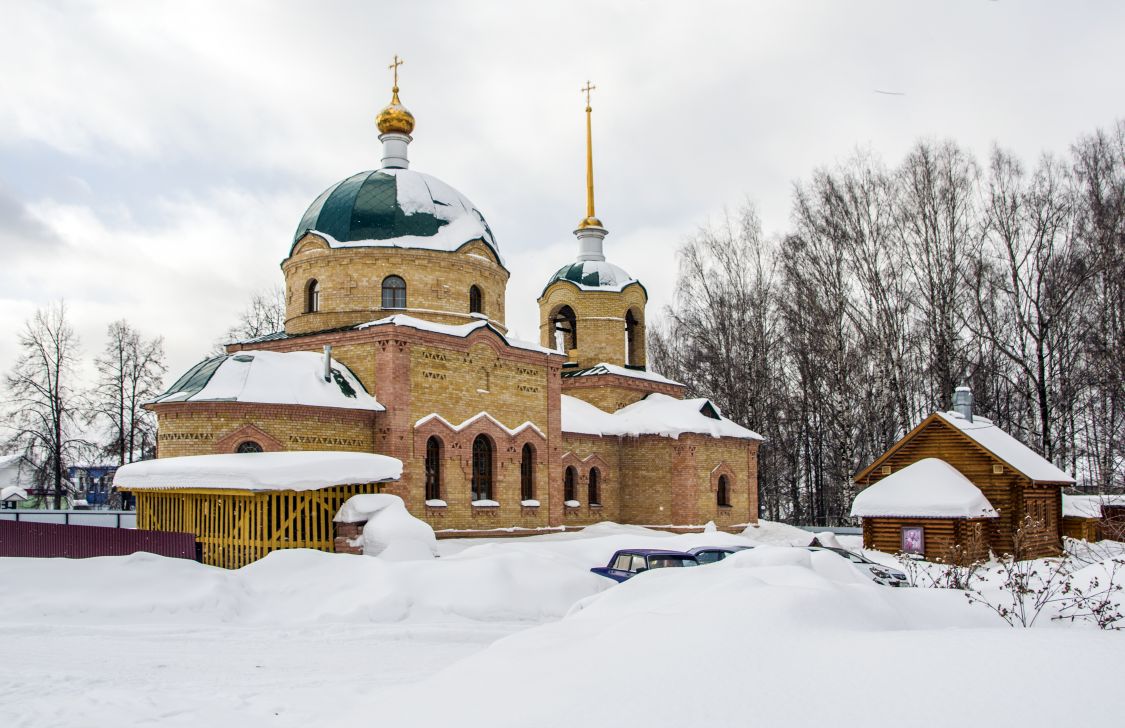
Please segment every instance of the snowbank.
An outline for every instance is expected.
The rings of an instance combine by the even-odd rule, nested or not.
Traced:
[[[408,512],[403,501],[399,496],[391,494],[362,494],[353,496],[346,501],[333,519],[337,522],[354,523],[365,522],[362,539],[364,556],[380,556],[388,560],[409,560],[431,558],[437,553],[437,539],[431,526]]]
[[[203,488],[214,489],[235,489],[257,491],[283,490],[304,491],[340,485],[384,482],[401,478],[402,464],[398,459],[368,453],[325,451],[285,451],[283,452],[219,454],[163,458],[127,464],[116,471],[114,482],[117,487],[127,489]]]
[[[852,517],[926,517],[949,518],[994,518],[998,515],[982,492],[953,466],[937,458],[925,458],[887,476],[860,492],[854,499],[851,511]]]

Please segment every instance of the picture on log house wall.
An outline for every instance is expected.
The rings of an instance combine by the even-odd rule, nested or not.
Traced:
[[[921,555],[925,553],[924,542],[924,531],[923,527],[908,526],[902,528],[901,537],[901,549],[903,553],[914,555]]]

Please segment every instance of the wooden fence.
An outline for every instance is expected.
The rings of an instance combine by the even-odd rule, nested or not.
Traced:
[[[196,540],[191,533],[112,528],[93,526],[11,521],[0,521],[0,557],[86,558],[90,557],[127,555],[137,552],[148,552],[169,557],[196,559]]]

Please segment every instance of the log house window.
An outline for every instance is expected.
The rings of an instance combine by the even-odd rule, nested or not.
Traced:
[[[405,280],[395,274],[382,279],[382,308],[387,309],[399,309],[406,308],[406,298],[407,290]]]
[[[425,460],[425,500],[438,500],[442,499],[441,467],[442,443],[438,437],[432,436],[427,440]]]
[[[473,440],[472,451],[472,501],[493,500],[493,450],[492,443],[486,435],[480,434]]]

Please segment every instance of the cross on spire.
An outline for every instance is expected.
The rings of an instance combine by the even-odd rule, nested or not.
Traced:
[[[585,86],[579,91],[586,93],[586,102],[587,110],[590,111],[590,92],[596,89],[596,86],[592,85],[588,79]]]
[[[387,67],[393,71],[393,82],[394,88],[397,92],[398,84],[398,67],[403,65],[404,61],[397,56],[397,53],[393,58],[393,63]]]

